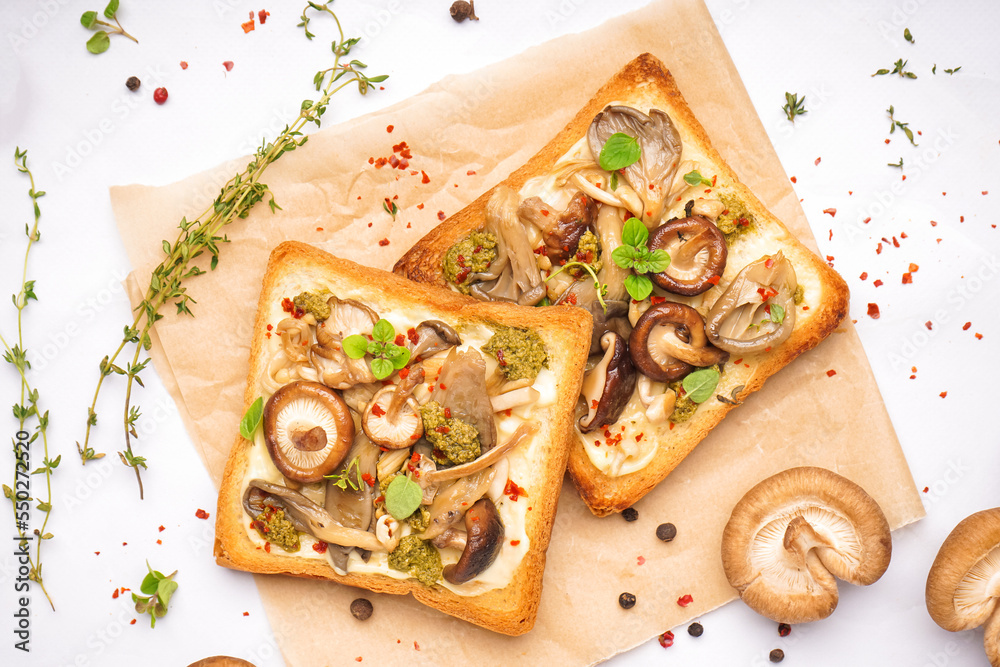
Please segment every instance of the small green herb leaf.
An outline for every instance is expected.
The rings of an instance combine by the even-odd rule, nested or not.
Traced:
[[[345,354],[352,359],[359,359],[365,356],[368,351],[368,341],[365,337],[358,334],[354,334],[344,339],[342,344]]]
[[[615,171],[611,173],[610,184],[610,189],[613,191],[617,190],[619,178],[618,180],[618,173],[619,172]]]
[[[631,297],[637,301],[641,301],[648,297],[652,291],[652,284],[649,278],[644,275],[633,275],[626,276],[624,284]]]
[[[782,108],[786,115],[786,117],[789,121],[794,123],[796,116],[807,114],[807,111],[804,107],[805,95],[800,100],[797,95],[786,91],[785,95],[786,103]]]
[[[671,259],[668,253],[661,249],[656,249],[651,252],[647,261],[648,268],[647,271],[651,273],[661,273],[667,269],[670,265]]]
[[[903,167],[903,159],[901,156],[898,163],[887,163],[887,166],[900,168],[901,170]]]
[[[687,184],[692,186],[703,185],[711,187],[712,185],[712,181],[702,176],[698,170],[694,170],[684,175],[683,178]]]
[[[915,43],[915,42],[909,29],[905,27],[903,34],[904,39],[908,42],[911,43]]]
[[[781,306],[775,303],[770,303],[768,306],[770,321],[779,325],[785,319],[785,309]]]
[[[255,433],[261,422],[263,410],[263,397],[258,397],[251,405],[243,416],[240,423],[240,433],[247,440],[252,441]]]
[[[87,11],[82,14],[81,19],[81,23],[85,28],[90,29],[94,26],[97,20],[97,11]]]
[[[422,500],[423,492],[419,484],[411,480],[405,475],[397,475],[390,483],[385,491],[386,510],[398,521],[403,521],[413,513],[419,506]]]
[[[640,159],[641,150],[637,139],[624,133],[614,133],[606,140],[599,157],[599,163],[602,169],[613,172],[631,165]]]
[[[615,248],[611,253],[613,261],[621,268],[631,268],[636,258],[636,253],[634,248],[629,245],[622,245]]]
[[[622,234],[622,240],[624,244],[635,247],[644,246],[648,238],[648,230],[645,225],[635,217],[630,217],[624,224]]]
[[[376,379],[381,380],[387,378],[393,372],[393,363],[383,358],[373,358],[370,364],[372,373]]]
[[[394,327],[387,321],[381,318],[374,326],[372,332],[372,337],[374,341],[383,342],[390,342],[394,340],[395,336]]]
[[[106,51],[110,45],[110,39],[107,33],[103,31],[98,31],[87,41],[86,46],[88,51],[94,54],[100,54]]]
[[[110,0],[103,13],[106,18],[113,19],[119,7],[119,0]]]
[[[701,403],[707,400],[713,395],[715,391],[721,376],[718,370],[713,367],[697,370],[687,375],[681,383],[687,396],[695,403]]]
[[[954,75],[953,74],[958,72],[961,68],[961,66],[958,67],[949,69],[945,69],[944,72],[950,75]]]

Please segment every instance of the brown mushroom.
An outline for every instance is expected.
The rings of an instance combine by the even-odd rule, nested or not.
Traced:
[[[461,344],[461,339],[455,330],[447,323],[437,320],[427,320],[420,323],[415,329],[417,340],[411,350],[411,358],[426,357]]]
[[[580,430],[585,433],[607,424],[615,423],[628,403],[634,389],[636,380],[636,373],[624,338],[613,331],[609,331],[601,337],[601,344],[605,353],[596,366],[586,373],[582,385],[581,394],[586,404],[587,412],[578,422]]]
[[[670,264],[665,271],[649,275],[651,280],[660,287],[675,294],[693,296],[709,290],[723,273],[726,265],[728,253],[724,235],[711,221],[702,216],[694,216],[671,220],[661,225],[650,233],[648,244],[651,250],[662,249],[670,256]]]
[[[678,379],[692,370],[692,366],[706,367],[728,360],[728,353],[709,344],[704,329],[704,322],[695,308],[679,303],[666,301],[648,308],[638,319],[629,340],[629,348],[632,359],[638,369],[653,380],[668,382]]]
[[[466,545],[458,562],[444,567],[443,574],[444,579],[453,584],[462,584],[479,575],[493,564],[501,550],[505,531],[502,520],[492,500],[483,497],[469,509],[465,516],[465,524],[467,535]]]
[[[376,445],[389,449],[401,449],[411,447],[423,434],[423,423],[418,404],[414,398],[407,397],[400,401],[394,399],[403,391],[396,385],[388,385],[379,390],[365,409],[361,421],[364,432]],[[392,410],[394,403],[399,406]]]
[[[295,482],[307,483],[319,481],[341,463],[352,444],[355,431],[354,423],[347,405],[336,391],[316,382],[297,381],[282,387],[269,398],[263,411],[264,438],[270,457],[281,474]]]
[[[975,513],[961,521],[944,541],[929,571],[925,596],[927,609],[933,620],[944,629],[954,632],[969,630],[985,624],[984,646],[992,667],[1000,667],[1000,506]]]
[[[572,260],[577,250],[579,242],[584,233],[592,227],[597,215],[597,206],[595,201],[581,192],[576,192],[572,196],[565,209],[559,212],[546,204],[538,197],[530,197],[521,202],[518,208],[518,217],[536,226],[542,231],[546,255],[552,263],[557,265],[561,262]]]
[[[745,354],[763,351],[781,343],[791,335],[795,322],[794,292],[798,286],[794,268],[779,250],[772,256],[765,256],[745,266],[712,307],[706,319],[706,332],[710,341],[716,346],[732,353]]]
[[[673,178],[680,160],[682,145],[680,135],[667,114],[657,109],[651,109],[648,115],[631,107],[623,106],[609,106],[595,116],[588,131],[587,139],[594,158],[598,159],[606,141],[612,134],[623,133],[637,139],[641,150],[639,160],[624,169],[623,175],[644,204],[644,211],[636,212],[647,225],[657,223],[662,215]]]
[[[826,469],[814,467],[800,467],[783,471],[757,484],[737,503],[723,533],[722,560],[725,573],[731,585],[738,590],[744,602],[758,613],[778,622],[799,623],[824,618],[835,610],[838,600],[836,577],[857,585],[869,585],[878,580],[888,567],[891,554],[891,538],[887,521],[879,506],[860,486]]]

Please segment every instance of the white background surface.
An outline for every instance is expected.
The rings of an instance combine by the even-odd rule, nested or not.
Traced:
[[[166,184],[248,152],[294,117],[300,100],[310,96],[312,74],[329,63],[329,25],[308,43],[296,27],[300,2],[245,3],[239,0],[163,3],[124,1],[118,17],[140,45],[115,37],[107,54],[87,54],[79,14],[102,3],[8,0],[0,10],[0,294],[17,291],[25,240],[21,230],[31,219],[27,179],[13,168],[14,146],[27,148],[38,188],[42,190],[42,241],[33,252],[29,271],[40,300],[26,311],[26,337],[42,402],[51,412],[51,455],[61,454],[43,572],[57,612],[32,593],[31,654],[13,650],[16,562],[10,549],[0,549],[0,665],[183,665],[222,652],[266,666],[283,664],[250,577],[215,566],[211,556],[213,521],[194,518],[198,507],[214,513],[215,493],[168,396],[150,371],[137,402],[144,408],[138,450],[149,459],[146,501],[137,501],[134,477],[117,462],[121,383],[106,388],[99,410],[103,418],[96,445],[110,456],[81,468],[73,442],[81,438],[100,358],[111,352],[130,313],[120,282],[130,270],[112,218],[107,188],[118,183]],[[852,312],[886,404],[928,511],[927,519],[894,533],[893,563],[884,578],[867,590],[843,586],[840,606],[831,618],[778,637],[775,625],[736,602],[700,618],[706,634],[695,640],[679,627],[674,647],[664,650],[654,641],[615,659],[612,664],[765,665],[771,648],[783,648],[787,665],[984,665],[981,631],[953,635],[934,626],[923,606],[926,573],[942,540],[963,516],[998,504],[999,435],[994,425],[996,361],[1000,336],[997,228],[1000,93],[995,35],[1000,19],[998,3],[921,1],[812,3],[740,0],[708,0],[707,4],[786,171],[791,176],[820,246],[852,288]],[[323,120],[332,124],[405,99],[449,73],[470,71],[562,34],[586,30],[645,1],[551,0],[519,3],[479,0],[480,23],[456,25],[448,16],[448,0],[421,3],[336,1],[347,34],[365,35],[357,53],[373,74],[390,73],[385,91],[363,98],[345,90]],[[153,630],[133,611],[128,595],[112,599],[115,587],[139,587],[148,560],[156,569],[181,571],[169,615]],[[780,110],[786,90],[804,95],[809,113],[790,125]],[[889,135],[888,105],[919,134],[915,148],[899,132]],[[16,374],[0,368],[0,406],[16,401]],[[904,58],[918,80],[869,74]],[[246,36],[240,27],[249,10],[269,9],[269,21]],[[15,341],[13,308],[0,298],[0,333]],[[154,105],[151,92],[161,84],[170,90],[168,104]],[[4,454],[0,477],[10,485],[14,459]],[[137,94],[124,89],[125,79],[134,73],[144,82]],[[14,536],[10,512],[2,510],[0,532]],[[920,265],[910,285],[900,283],[911,262]],[[878,321],[865,314],[872,301],[882,309]],[[3,428],[13,434],[16,426],[4,408]],[[903,27],[910,28],[916,43],[903,42]],[[902,157],[904,170],[886,166]],[[330,655],[331,663],[354,657]]]

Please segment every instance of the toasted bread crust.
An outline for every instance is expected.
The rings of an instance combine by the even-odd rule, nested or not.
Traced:
[[[499,185],[519,190],[529,178],[551,171],[553,166],[586,132],[595,115],[612,102],[665,110],[683,135],[685,146],[694,146],[728,189],[738,196],[755,219],[756,228],[791,261],[801,282],[803,277],[819,292],[807,302],[809,315],[800,317],[790,337],[775,349],[747,360],[754,365],[752,373],[743,384],[743,389],[730,398],[738,403],[763,386],[766,379],[829,335],[848,314],[849,292],[845,281],[785,228],[738,178],[714,148],[663,64],[648,52],[636,58],[604,85],[553,140]],[[664,435],[654,459],[640,471],[616,477],[603,474],[589,459],[582,443],[577,438],[570,453],[569,472],[580,494],[593,513],[602,516],[628,508],[666,477],[735,405],[726,403],[710,411],[699,410],[686,425],[682,435]],[[491,189],[426,235],[395,264],[394,271],[415,280],[445,286],[442,259],[452,245],[472,231],[483,227],[485,207],[492,194]]]
[[[549,352],[549,367],[557,376],[557,401],[541,414],[542,427],[535,438],[544,438],[543,461],[537,461],[542,473],[539,481],[527,490],[533,509],[527,513],[526,530],[531,545],[507,586],[476,596],[460,596],[439,586],[427,587],[411,579],[402,580],[376,574],[337,574],[325,560],[303,558],[273,550],[266,554],[248,538],[241,494],[248,469],[248,451],[252,443],[237,435],[227,462],[219,496],[215,548],[216,561],[222,566],[263,574],[281,574],[329,580],[382,593],[409,594],[426,605],[500,633],[516,636],[530,630],[536,617],[547,548],[572,436],[572,415],[586,358],[583,349],[590,336],[590,314],[554,308],[530,312],[504,304],[480,304],[460,295],[431,286],[414,283],[393,274],[351,263],[296,241],[283,243],[272,252],[264,279],[251,345],[250,370],[244,401],[244,410],[259,396],[258,379],[265,369],[265,332],[272,303],[283,298],[289,280],[308,282],[320,278],[333,289],[365,290],[365,303],[377,311],[386,305],[418,309],[430,319],[440,319],[452,323],[488,323],[531,328],[540,334]]]

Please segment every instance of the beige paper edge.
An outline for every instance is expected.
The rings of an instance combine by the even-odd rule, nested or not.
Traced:
[[[446,79],[399,105],[314,135],[306,149],[287,155],[268,171],[266,180],[284,210],[273,216],[262,206],[226,231],[234,241],[223,248],[219,269],[191,283],[196,319],[168,316],[158,324],[153,359],[216,485],[240,417],[254,310],[268,252],[281,241],[293,237],[350,259],[385,268],[437,223],[437,211],[453,213],[504,177],[544,145],[608,77],[638,53],[649,51],[665,62],[714,143],[744,181],[799,237],[815,248],[808,224],[707,10],[699,3],[663,0],[586,33],[564,37],[479,72]],[[849,323],[816,350],[796,360],[736,410],[660,486],[638,503],[639,521],[593,517],[566,482],[550,546],[539,615],[534,631],[517,638],[500,636],[443,615],[406,598],[375,595],[333,584],[275,576],[255,577],[274,632],[290,667],[405,659],[415,664],[461,664],[502,660],[506,664],[590,664],[604,660],[735,598],[722,573],[718,545],[731,507],[752,484],[779,470],[803,463],[831,468],[861,484],[880,503],[894,529],[922,517],[924,511],[855,330]],[[173,238],[181,215],[196,216],[243,160],[235,161],[161,189],[138,186],[112,188],[112,202],[122,238],[136,271],[129,280],[144,283],[161,257],[158,239]],[[412,168],[428,172],[430,185],[399,171],[372,169],[366,159],[389,154],[398,141],[407,141],[413,150]],[[373,601],[377,613],[363,625],[348,615],[349,602],[361,594]],[[678,525],[678,537],[668,545],[654,538],[655,526],[667,520]],[[396,195],[401,211],[394,223],[381,209],[381,197]],[[618,594],[628,590],[640,600],[629,612],[617,606]],[[675,600],[690,593],[695,602],[684,609]]]

